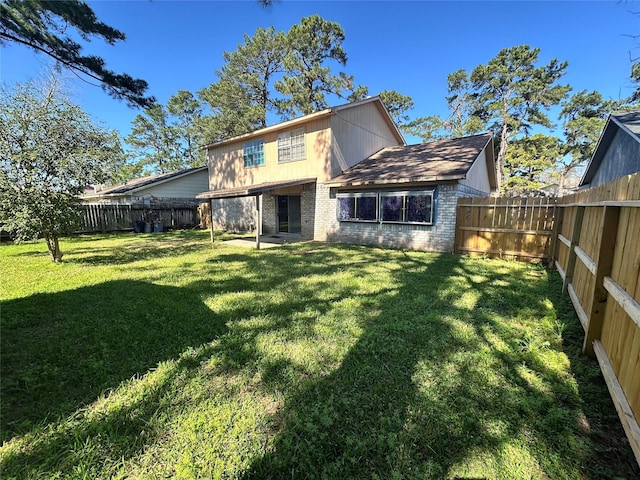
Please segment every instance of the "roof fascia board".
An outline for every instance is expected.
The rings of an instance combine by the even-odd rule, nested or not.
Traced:
[[[209,149],[254,138],[274,132],[287,129],[291,127],[334,114],[338,112],[365,104],[375,102],[383,114],[384,120],[391,128],[394,133],[402,144],[406,144],[404,137],[395,124],[388,111],[378,96],[373,96],[362,100],[329,108],[273,125],[251,132],[214,143],[203,146],[202,149]]]
[[[636,141],[640,144],[640,135],[637,134],[632,131],[622,122],[617,119],[615,115],[611,115],[611,119],[618,127],[624,131],[629,135]]]
[[[582,177],[578,185],[581,186],[590,183],[597,168],[600,164],[604,155],[603,146],[606,142],[611,140],[615,135],[615,127],[619,126],[619,122],[612,121],[613,117],[609,115],[593,153],[586,167]],[[610,128],[612,124],[616,126]]]
[[[495,155],[493,141],[493,135],[488,133],[489,137],[486,144],[484,145],[483,150],[485,153],[485,158],[487,169],[489,176],[489,181],[491,189],[494,190],[497,188],[497,176],[495,160]],[[479,153],[478,157],[481,155]]]
[[[208,150],[212,148],[248,140],[257,137],[262,136],[277,131],[284,130],[288,128],[327,116],[333,113],[332,109],[329,108],[303,116],[269,126],[258,130],[210,144],[206,145],[200,148]]]
[[[400,179],[380,180],[345,182],[325,182],[325,185],[331,187],[346,187],[367,186],[412,183],[429,183],[461,180],[466,178],[466,174],[461,174],[457,175],[434,176],[422,177],[409,177]]]
[[[201,199],[208,199],[231,198],[250,196],[273,190],[308,184],[318,181],[316,177],[309,177],[307,178],[292,180],[283,180],[283,181],[271,184],[260,184],[228,189],[223,189],[216,191],[203,192],[196,195],[196,198]]]

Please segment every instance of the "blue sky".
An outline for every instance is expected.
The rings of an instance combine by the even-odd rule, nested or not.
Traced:
[[[446,115],[447,75],[461,68],[468,70],[487,62],[503,48],[524,44],[541,48],[540,61],[546,63],[553,58],[569,61],[568,73],[563,80],[575,90],[598,90],[607,98],[616,99],[628,96],[633,88],[629,78],[631,56],[640,56],[640,38],[634,39],[630,35],[640,35],[640,16],[631,12],[640,10],[639,1],[467,1],[303,1],[283,0],[266,9],[252,0],[232,1],[129,1],[89,1],[100,20],[126,33],[128,39],[111,47],[97,39],[87,45],[86,52],[102,56],[111,70],[147,80],[150,93],[163,103],[180,89],[196,91],[216,81],[215,71],[223,65],[222,52],[235,50],[245,34],[252,36],[257,27],[272,27],[286,31],[303,17],[316,13],[343,26],[346,37],[343,46],[349,58],[344,72],[355,76],[356,83],[368,86],[371,95],[387,89],[411,96],[416,104],[411,116]],[[100,89],[71,78],[72,96],[96,121],[127,136],[133,119],[139,112],[108,96]],[[0,54],[0,79],[8,85],[38,76],[49,60],[18,45],[4,45]],[[407,138],[408,143],[416,143],[417,139]],[[341,66],[331,65],[337,72]],[[334,99],[331,104],[342,103]]]

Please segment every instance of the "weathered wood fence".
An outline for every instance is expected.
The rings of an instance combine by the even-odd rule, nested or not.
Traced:
[[[583,351],[597,358],[614,403],[639,464],[640,460],[640,189],[640,172],[600,186],[558,199],[492,198],[464,198],[459,200],[457,209],[456,252],[510,258],[527,261],[544,261],[556,267],[563,280],[563,292],[569,295],[585,332]]]
[[[554,251],[555,266],[563,279],[563,291],[568,293],[585,332],[583,350],[590,355],[595,354],[624,428],[636,457],[640,464],[640,204],[640,174],[636,174],[563,198],[558,210],[557,242]]]
[[[491,257],[512,258],[519,260],[548,260],[550,251],[549,247],[551,243],[556,209],[556,200],[551,198],[463,198],[459,199],[457,207],[455,249],[457,253],[480,254]]]
[[[147,206],[140,204],[83,204],[82,209],[82,215],[80,232],[84,233],[95,232],[108,232],[134,230],[134,221],[140,221],[152,223],[161,221],[164,229],[171,229],[188,228],[199,226],[201,222],[198,205],[153,205]]]

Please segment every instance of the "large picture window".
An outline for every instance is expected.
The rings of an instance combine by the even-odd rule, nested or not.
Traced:
[[[362,194],[360,195],[351,195],[338,197],[338,219],[344,221],[377,221],[377,194]]]
[[[301,160],[305,159],[304,129],[299,129],[292,131],[282,133],[278,135],[278,162],[283,163]]]
[[[264,165],[264,150],[263,139],[248,142],[243,145],[243,149],[244,167],[252,167]]]
[[[338,194],[338,209],[337,216],[339,221],[366,221],[386,223],[400,223],[433,225],[433,216],[434,190],[418,191],[368,193]]]

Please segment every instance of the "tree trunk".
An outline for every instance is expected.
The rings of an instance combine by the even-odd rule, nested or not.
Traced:
[[[53,235],[45,235],[45,237],[49,253],[53,262],[61,262],[63,255],[59,247],[59,241],[57,236]]]
[[[568,173],[568,172],[563,169],[560,176],[558,190],[557,195],[561,197],[564,193],[565,178]]]
[[[506,121],[502,125],[500,143],[496,161],[497,175],[496,174],[497,184],[497,188],[498,194],[500,194],[503,182],[503,172],[504,158],[505,158],[508,145],[508,141],[507,137],[508,127]]]

